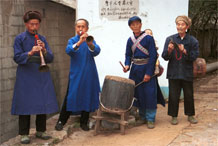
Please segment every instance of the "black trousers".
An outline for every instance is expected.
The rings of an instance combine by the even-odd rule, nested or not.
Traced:
[[[30,123],[30,115],[19,115],[19,134],[22,135],[29,135]],[[41,132],[45,132],[46,130],[46,114],[39,114],[41,115],[36,115],[36,119],[35,121],[36,127],[36,131]]]
[[[72,113],[73,112],[67,111],[67,100],[68,90],[67,88],[67,92],[65,96],[65,97],[60,113],[58,121],[59,122],[60,120],[62,124],[64,125],[68,122],[67,121]],[[81,124],[87,124],[89,119],[89,112],[83,111],[81,111],[80,125]]]
[[[176,117],[178,116],[179,106],[179,100],[181,92],[181,89],[183,89],[184,95],[184,111],[185,115],[191,116],[195,115],[194,101],[193,92],[193,83],[192,81],[188,81],[177,79],[169,79],[169,93],[168,110],[168,115],[173,116],[171,117]]]

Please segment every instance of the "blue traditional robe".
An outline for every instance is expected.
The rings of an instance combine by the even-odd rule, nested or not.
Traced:
[[[143,53],[137,46],[133,54],[131,47],[133,46],[133,42],[131,38],[131,37],[128,39],[126,47],[125,61],[125,65],[127,65],[131,66],[131,68],[129,78],[133,80],[134,80],[136,85],[144,79],[144,75],[146,74],[150,76],[151,76],[151,78],[149,82],[145,82],[137,87],[135,89],[135,98],[137,99],[134,103],[134,105],[142,110],[151,109],[151,110],[156,109],[157,105],[157,101],[159,97],[160,98],[162,98],[158,100],[161,101],[162,105],[164,105],[164,102],[162,94],[158,93],[160,92],[159,86],[158,86],[157,82],[157,78],[153,76],[154,74],[155,65],[157,57],[157,53],[153,37],[149,35],[146,35],[140,42],[141,46],[142,46],[147,49],[147,50],[149,54],[147,54]],[[149,58],[148,63],[143,65],[140,65],[132,64],[132,58],[143,59]],[[139,37],[135,37],[136,39]],[[157,97],[157,95],[161,96]],[[142,32],[141,35],[143,34]],[[159,92],[158,91],[159,88]]]
[[[16,80],[14,89],[14,93],[13,97],[11,114],[16,115],[22,115],[43,114],[47,114],[54,113],[58,111],[58,106],[55,93],[53,84],[51,78],[50,72],[39,72],[38,67],[39,69],[40,63],[40,59],[38,54],[34,55],[36,58],[34,62],[31,61],[31,57],[28,57],[28,53],[32,48],[35,44],[35,40],[34,35],[26,31],[16,36],[14,44],[14,60],[18,65],[16,75]],[[53,59],[53,55],[50,49],[46,40],[43,36],[39,35],[39,39],[45,43],[45,47],[47,51],[45,58],[46,63],[51,63]]]
[[[70,111],[74,113],[78,113],[82,111],[91,112],[95,111],[99,106],[99,97],[100,87],[98,75],[96,66],[94,58],[96,56],[100,53],[100,48],[96,43],[95,41],[93,42],[95,47],[94,51],[90,50],[86,42],[82,43],[76,51],[73,47],[74,43],[75,44],[79,41],[80,37],[81,36],[77,35],[76,36],[69,39],[68,44],[66,48],[66,53],[71,57],[70,68],[69,79],[69,83],[67,99],[67,111]]]

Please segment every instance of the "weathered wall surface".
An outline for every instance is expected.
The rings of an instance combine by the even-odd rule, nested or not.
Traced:
[[[131,3],[135,3],[137,0],[77,0],[77,18],[86,18],[90,23],[89,31],[90,35],[93,35],[96,41],[101,47],[101,52],[96,58],[96,62],[101,83],[102,84],[104,80],[105,75],[114,75],[119,76],[128,77],[128,73],[124,74],[120,65],[119,62],[120,61],[124,62],[125,52],[127,40],[131,35],[133,35],[131,30],[128,25],[128,19],[122,19],[112,20],[107,17],[99,15],[99,11],[103,8],[110,8],[109,6],[119,7],[121,4],[121,9],[127,7],[131,6]],[[188,0],[166,0],[162,1],[158,0],[138,0],[138,10],[137,16],[139,16],[142,20],[142,30],[149,28],[153,30],[153,34],[159,48],[158,53],[161,54],[162,52],[166,37],[173,34],[177,33],[175,19],[179,15],[188,15]],[[162,59],[162,57],[159,57],[162,66],[163,65],[165,69],[163,75],[159,79],[160,86],[164,87],[168,87],[168,82],[166,78],[166,74],[167,62]],[[116,16],[112,9],[111,12],[110,17]],[[129,12],[131,13],[135,12],[130,9]],[[101,7],[101,1],[105,1],[102,5]],[[124,11],[117,11],[121,13]],[[180,5],[180,7],[177,6]]]
[[[13,60],[13,43],[15,36],[24,31],[25,29],[22,18],[24,13],[29,10],[36,10],[41,12],[43,16],[41,26],[39,33],[45,36],[54,54],[54,62],[49,65],[53,80],[58,101],[60,107],[66,91],[68,82],[69,62],[69,57],[65,54],[65,49],[68,39],[74,35],[74,30],[75,10],[71,8],[65,6],[48,0],[36,0],[38,1],[30,0],[1,0],[0,3],[0,106],[0,143],[1,143],[14,136],[18,134],[18,116],[12,116],[10,113],[11,109],[11,105],[16,74],[16,70],[17,64]]]

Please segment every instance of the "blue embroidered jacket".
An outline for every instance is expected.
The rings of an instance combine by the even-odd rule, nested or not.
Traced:
[[[162,55],[162,56],[164,59],[164,60],[168,61],[167,76],[168,79],[181,79],[189,81],[193,81],[193,61],[195,61],[199,54],[199,44],[196,38],[188,34],[187,33],[183,39],[180,38],[180,37],[178,33],[168,37],[167,38],[165,42],[164,49]],[[176,59],[176,52],[175,48],[168,56],[168,45],[170,41],[171,40],[178,44],[183,44],[187,52],[187,55],[183,54],[182,53],[182,57],[179,61],[178,59],[181,55],[178,50]]]

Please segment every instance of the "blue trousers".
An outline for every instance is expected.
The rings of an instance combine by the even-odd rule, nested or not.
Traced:
[[[155,122],[155,118],[157,109],[147,109],[143,110],[139,108],[139,115],[141,116],[142,120],[147,120],[148,121]]]

